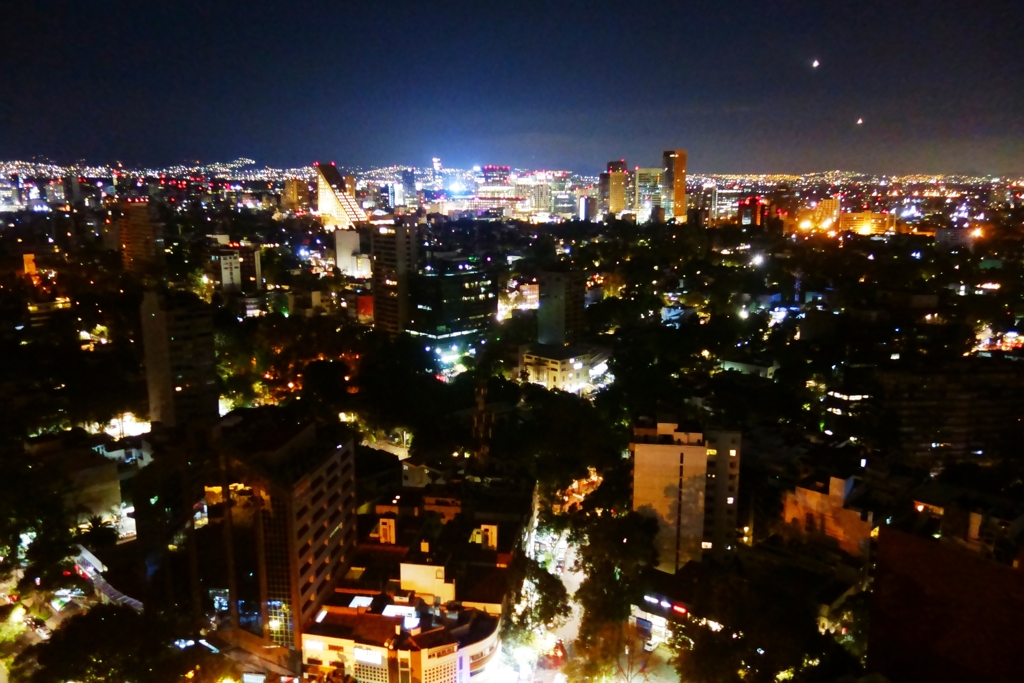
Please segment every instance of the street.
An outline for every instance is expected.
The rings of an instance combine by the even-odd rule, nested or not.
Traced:
[[[577,553],[575,546],[569,543],[564,562],[564,570],[560,577],[570,598],[572,613],[566,623],[554,631],[555,637],[562,640],[571,658],[573,652],[573,643],[578,635],[582,611],[580,605],[571,599],[586,576],[582,572],[573,571]],[[647,664],[644,676],[638,677],[637,681],[646,681],[650,683],[679,683],[679,676],[669,661],[671,654],[667,646],[663,644],[658,646],[654,652],[648,654]],[[555,672],[539,670],[534,678],[537,683],[548,683],[554,680]]]

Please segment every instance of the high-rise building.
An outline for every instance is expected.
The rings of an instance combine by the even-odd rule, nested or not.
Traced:
[[[212,309],[193,296],[180,292],[161,294],[151,291],[145,293],[141,307],[143,349],[151,419],[168,427],[185,426],[193,422],[204,422],[216,420],[219,411]]]
[[[687,213],[686,186],[687,151],[683,150],[668,150],[663,153],[663,169],[661,198],[666,220],[685,221]]]
[[[628,168],[625,158],[620,160],[609,161],[606,169],[608,173],[628,173]]]
[[[416,178],[414,169],[409,168],[401,172],[401,179],[406,206],[414,206],[418,205],[418,196],[416,186]]]
[[[463,257],[455,254],[429,254],[422,268],[412,279],[412,285],[409,290],[410,299],[407,331],[414,335],[428,338],[434,341],[451,340],[466,337],[473,337],[485,330],[494,319],[497,311],[497,300],[493,278],[479,268],[476,259]]]
[[[674,575],[688,561],[699,561],[705,551],[718,556],[734,550],[736,543],[736,515],[739,475],[740,435],[733,432],[683,432],[676,423],[645,423],[636,424],[630,449],[633,454],[633,511],[657,519],[659,527],[655,542],[659,559],[658,570]]]
[[[663,171],[659,168],[636,168],[633,175],[633,210],[639,223],[644,223],[651,220],[654,209],[661,207],[661,196]]]
[[[599,175],[599,210],[603,213],[617,215],[626,209],[626,194],[628,174],[625,170],[612,170],[613,168],[618,169],[620,164],[624,166],[624,162],[609,162],[609,171]]]
[[[582,273],[574,272],[546,272],[539,275],[538,340],[540,344],[564,346],[577,342],[582,335],[585,326],[584,311],[586,292],[585,280]]]
[[[397,334],[407,329],[409,318],[409,291],[410,279],[418,271],[419,255],[419,228],[413,220],[400,220],[391,226],[381,226],[371,234],[372,284],[374,307],[374,324],[377,329],[393,334]]]
[[[163,264],[165,256],[163,225],[153,218],[147,199],[129,199],[121,203],[121,216],[118,220],[118,231],[124,268],[128,271],[138,273]]]
[[[285,179],[281,202],[281,207],[283,211],[300,212],[308,210],[310,206],[310,199],[309,186],[305,180],[298,178]]]
[[[343,177],[333,162],[328,165],[317,163],[313,164],[317,171],[317,196],[318,210],[327,229],[352,229],[357,223],[366,221],[366,214],[355,199],[354,181],[351,176]]]
[[[313,625],[324,601],[334,594],[334,587],[350,565],[356,538],[354,450],[349,436],[336,434],[310,420],[298,420],[275,406],[231,412],[222,423],[218,448],[223,463],[220,478],[208,480],[205,488],[207,509],[219,506],[223,512],[210,520],[227,526],[224,570],[229,592],[228,606],[233,629],[247,628],[268,642],[298,652],[304,630]],[[247,619],[244,626],[238,622],[238,586],[249,579],[253,568],[258,588],[258,620]],[[255,549],[255,563],[239,552],[235,548]],[[228,483],[229,501],[224,498],[224,483]]]

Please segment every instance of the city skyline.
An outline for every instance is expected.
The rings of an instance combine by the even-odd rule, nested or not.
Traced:
[[[867,173],[965,173],[1005,175],[1024,172],[1024,117],[1020,112],[1022,83],[1010,3],[988,3],[985,12],[967,13],[952,2],[890,6],[768,8],[737,1],[710,11],[697,4],[655,3],[631,10],[622,25],[615,5],[522,5],[496,12],[461,3],[398,5],[386,14],[358,4],[326,9],[300,3],[289,5],[288,22],[276,21],[282,9],[273,3],[249,3],[243,15],[228,8],[185,4],[104,14],[85,6],[16,6],[7,15],[20,29],[1,62],[9,84],[0,114],[0,158],[117,159],[129,164],[168,165],[190,159],[227,159],[249,154],[275,166],[296,166],[326,155],[350,165],[373,166],[440,156],[459,168],[500,160],[516,167],[600,169],[608,158],[625,158],[640,166],[655,166],[661,149],[687,148],[692,168],[707,173],[807,172],[815,169],[848,168]]]

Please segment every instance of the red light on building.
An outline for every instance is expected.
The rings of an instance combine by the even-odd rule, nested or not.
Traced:
[[[676,612],[683,615],[687,614],[688,612],[687,608],[684,607],[680,605],[673,605],[672,609]]]

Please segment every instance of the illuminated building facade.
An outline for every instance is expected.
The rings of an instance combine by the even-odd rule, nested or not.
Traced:
[[[143,349],[151,422],[159,422],[168,427],[185,426],[192,422],[209,422],[217,419],[219,394],[217,384],[212,308],[191,295],[179,292],[161,294],[151,291],[145,293],[141,307]]]
[[[839,230],[843,232],[852,232],[862,235],[882,234],[895,231],[896,218],[894,214],[869,211],[852,213],[841,213],[839,220]]]
[[[307,673],[317,676],[342,673],[358,680],[374,683],[467,683],[471,680],[487,680],[488,671],[500,656],[500,619],[476,609],[439,609],[439,617],[433,617],[418,598],[411,601],[383,600],[389,596],[348,595],[347,605],[330,605],[325,608],[321,620],[313,624],[303,639],[303,659]]]
[[[298,178],[292,178],[284,180],[284,186],[281,201],[281,210],[295,213],[307,211],[310,206],[310,198],[309,187],[305,180]]]
[[[627,174],[623,172],[609,172],[600,174],[599,185],[599,200],[601,213],[617,215],[626,209],[626,196]]]
[[[662,206],[661,196],[663,171],[659,168],[636,168],[633,174],[633,197],[632,208],[640,224],[651,220],[654,209]]]
[[[139,273],[163,265],[165,259],[163,225],[153,218],[148,201],[144,199],[130,199],[121,203],[121,216],[118,220],[118,231],[124,269],[130,272]]]
[[[689,561],[699,561],[705,552],[719,557],[734,550],[736,545],[736,514],[739,482],[740,434],[733,432],[682,432],[677,424],[642,422],[634,427],[634,434],[630,449],[634,456],[633,479],[633,511],[656,518],[660,527],[655,542],[659,558],[658,570],[673,575]]]
[[[826,537],[835,541],[840,549],[853,556],[867,555],[873,523],[871,512],[858,510],[848,506],[856,482],[854,477],[843,477],[815,475],[800,481],[794,490],[785,494],[783,501],[783,519],[802,536],[812,538]]]
[[[607,370],[610,353],[607,349],[585,345],[557,346],[537,344],[530,346],[524,351],[520,360],[520,371],[526,373],[527,381],[552,389],[578,394],[591,387],[596,379],[604,375]]]
[[[333,162],[329,165],[315,163],[317,174],[317,194],[318,210],[325,226],[329,229],[352,229],[359,223],[366,221],[366,215],[355,199],[354,180],[342,176]]]
[[[675,220],[685,222],[687,213],[686,184],[687,160],[687,152],[683,150],[668,150],[663,153],[663,169],[661,198],[666,220]]]
[[[372,277],[371,256],[361,253],[361,235],[355,230],[340,229],[335,231],[335,263],[342,274],[350,277],[365,278]]]

